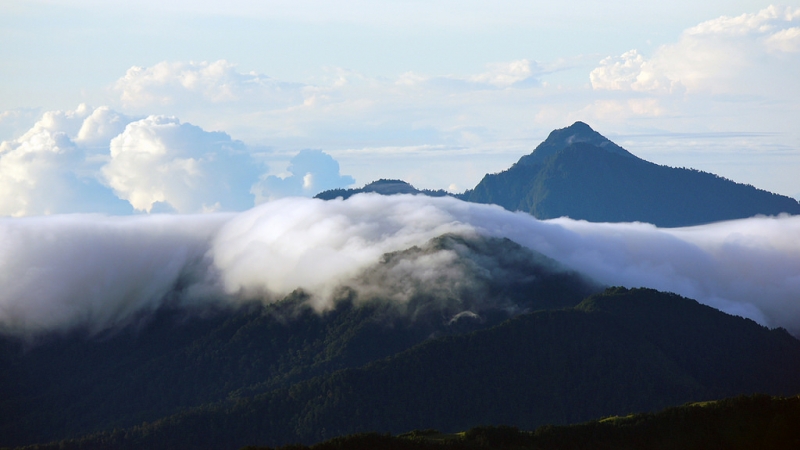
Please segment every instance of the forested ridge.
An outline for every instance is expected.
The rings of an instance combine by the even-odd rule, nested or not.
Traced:
[[[605,416],[657,411],[673,405],[754,393],[795,396],[800,390],[800,342],[781,329],[770,330],[749,320],[725,314],[683,297],[651,290],[614,288],[593,296],[572,308],[539,311],[520,315],[491,328],[428,340],[387,358],[313,378],[261,394],[208,404],[136,427],[92,435],[58,444],[80,448],[176,448],[236,448],[247,445],[284,445],[295,442],[310,444],[343,435],[368,432],[397,434],[414,429],[435,428],[448,434],[480,425],[506,425],[532,430],[547,424],[562,425],[578,423]]]
[[[705,450],[709,449],[728,450],[790,450],[800,447],[800,404],[800,397],[783,398],[756,395],[735,397],[713,402],[691,403],[654,413],[632,414],[624,417],[614,416],[568,426],[543,426],[533,431],[523,431],[516,427],[500,426],[475,427],[461,433],[443,434],[434,429],[417,430],[393,436],[387,434],[367,433],[337,437],[311,446],[289,445],[274,450],[337,450],[376,449],[399,450],[465,450],[478,449],[582,450],[610,449],[621,450]],[[247,446],[242,450],[267,450],[268,447]]]
[[[360,274],[370,282],[385,283],[392,269],[446,251],[460,255],[450,266],[457,274],[471,280],[460,291],[420,289],[402,305],[388,300],[360,298],[344,285],[332,310],[321,313],[310,308],[307,295],[299,290],[275,304],[258,303],[194,310],[171,306],[143,316],[139,322],[122,330],[112,329],[96,336],[83,329],[37,337],[32,341],[0,335],[0,446],[42,442],[116,428],[124,429],[206,405],[228,405],[318,376],[385,358],[431,338],[491,327],[521,311],[572,306],[602,287],[508,240],[443,235],[422,246],[384,255],[382,262]]]

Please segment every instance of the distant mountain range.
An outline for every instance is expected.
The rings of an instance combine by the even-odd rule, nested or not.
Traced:
[[[160,448],[233,449],[248,445],[282,445],[294,442],[312,443],[339,435],[368,431],[396,433],[429,427],[452,433],[478,425],[511,425],[530,430],[545,424],[569,424],[606,416],[658,410],[671,405],[750,393],[793,394],[800,392],[800,342],[782,329],[770,330],[750,320],[731,316],[686,298],[646,289],[606,289],[549,259],[505,239],[444,235],[422,246],[388,254],[353,282],[383,285],[394,268],[420,266],[432,258],[456,256],[450,269],[459,275],[413,292],[404,302],[366,296],[343,285],[336,308],[321,315],[305,305],[306,296],[300,290],[278,303],[212,311],[161,310],[136,326],[101,336],[89,336],[78,330],[69,335],[50,335],[33,344],[7,337],[0,339],[0,447],[57,441],[51,448]]]
[[[319,198],[325,200],[332,200],[338,198],[346,199],[353,195],[360,193],[376,193],[384,195],[407,194],[421,194],[436,197],[450,195],[447,191],[441,190],[418,190],[410,184],[401,180],[381,179],[366,185],[362,188],[352,189],[335,189],[324,191],[316,195],[315,198]]]
[[[647,222],[662,227],[688,226],[720,221],[751,217],[757,215],[800,214],[800,203],[792,198],[772,193],[698,170],[662,166],[640,159],[601,135],[582,122],[577,122],[569,127],[553,131],[531,154],[524,156],[509,169],[495,174],[487,174],[475,188],[454,196],[466,201],[497,204],[511,211],[525,211],[542,220],[564,216],[596,222]],[[427,191],[418,191],[406,183],[392,179],[392,189],[373,189],[371,184],[360,190],[329,191],[319,194],[319,198],[328,199],[362,192],[431,194]],[[435,191],[437,195],[445,195],[444,191]]]

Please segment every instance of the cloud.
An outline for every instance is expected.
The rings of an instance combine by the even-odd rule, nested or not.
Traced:
[[[12,140],[21,135],[28,130],[40,115],[38,111],[34,109],[14,109],[0,112],[0,142],[7,140]]]
[[[199,216],[140,216],[110,217],[94,215],[72,215],[0,220],[0,318],[0,328],[22,333],[64,329],[76,324],[86,326],[92,331],[99,331],[119,323],[125,323],[132,316],[162,305],[166,297],[183,283],[192,286],[192,300],[196,303],[202,299],[201,287],[206,281],[198,283],[191,277],[203,274],[203,258],[213,233],[229,216],[215,214]]]
[[[166,301],[187,305],[236,302],[257,297],[270,302],[302,287],[312,295],[314,306],[328,308],[337,288],[379,262],[383,254],[423,245],[433,238],[448,233],[471,236],[506,237],[608,285],[645,286],[677,293],[769,326],[783,326],[798,336],[800,329],[800,217],[762,217],[681,229],[660,229],[643,223],[601,224],[565,219],[539,221],[525,213],[512,213],[495,206],[465,203],[455,199],[405,195],[389,196],[362,193],[347,200],[284,199],[266,203],[242,213],[225,215],[104,217],[80,215],[0,220],[0,322],[6,331],[24,333],[47,329],[61,329],[80,324],[97,329],[124,323],[140,311],[147,311]],[[446,281],[453,261],[450,252],[421,259],[412,281],[424,280],[426,276]],[[410,273],[398,265],[395,274]],[[387,283],[395,289],[403,284]]]
[[[313,150],[307,149],[301,151],[291,159],[288,171],[291,175],[283,178],[276,176],[268,176],[254,186],[252,190],[256,196],[256,202],[260,203],[264,201],[293,196],[313,196],[320,192],[331,189],[342,188],[352,185],[355,181],[350,175],[340,175],[340,169],[339,164],[334,158],[320,150]]]
[[[551,70],[525,59],[489,64],[486,71],[478,74],[434,76],[406,72],[396,77],[378,77],[339,67],[326,67],[324,74],[302,83],[283,82],[261,74],[240,72],[234,65],[224,60],[213,62],[162,62],[150,67],[132,67],[116,84],[123,110],[181,116],[193,122],[268,142],[272,146],[276,140],[325,137],[319,142],[342,142],[344,136],[359,142],[381,136],[387,145],[399,143],[386,141],[385,136],[397,136],[400,129],[411,134],[429,119],[441,122],[452,122],[452,103],[475,102],[469,97],[477,93],[485,94],[492,91],[508,91],[540,86],[538,77]]]
[[[173,117],[153,116],[138,120],[103,106],[96,108],[81,105],[74,110],[45,112],[29,130],[16,139],[0,143],[0,215],[23,216],[83,212],[98,212],[116,214],[129,214],[136,210],[151,212],[205,212],[217,210],[244,210],[254,205],[254,197],[251,191],[265,167],[252,160],[249,147],[222,132],[209,132]]]
[[[97,144],[129,120],[127,117],[111,112],[106,108],[99,108],[93,111],[84,104],[73,111],[48,111],[25,133],[17,139],[0,143],[0,215],[18,216],[78,212],[101,211],[119,213],[129,212],[129,208],[96,180],[96,173],[103,159],[96,159],[104,152],[80,144]]]
[[[101,169],[104,180],[120,198],[127,200],[137,210],[150,212],[157,203],[166,205],[181,213],[221,210],[241,210],[254,205],[250,190],[260,171],[242,142],[233,140],[224,132],[208,132],[188,123],[182,123],[175,117],[152,116],[127,125],[124,131],[110,141],[110,160]]]
[[[704,22],[683,32],[677,43],[662,46],[647,60],[636,50],[631,50],[618,57],[606,57],[590,74],[591,86],[597,90],[623,90],[659,93],[705,92],[715,94],[725,94],[749,91],[773,92],[783,86],[770,86],[777,81],[783,81],[785,86],[792,84],[790,75],[800,69],[796,55],[800,50],[800,8],[770,6],[756,13],[730,17],[725,16]]]
[[[533,67],[530,61],[523,59],[506,63],[496,63],[489,66],[490,70],[484,73],[470,77],[470,80],[479,83],[485,83],[499,87],[506,87],[530,80],[536,74]]]
[[[642,71],[642,67],[645,63],[643,56],[639,54],[637,50],[631,50],[618,57],[608,57],[600,61],[600,66],[594,69],[590,74],[590,81],[594,89],[617,90],[627,90],[632,89]]]
[[[102,106],[97,108],[84,119],[79,129],[75,135],[74,141],[79,145],[86,147],[91,147],[105,152],[111,139],[120,134],[130,122],[134,119],[112,110],[106,106]]]
[[[213,62],[161,62],[151,67],[132,66],[115,84],[115,88],[120,94],[122,103],[127,107],[136,108],[151,106],[180,104],[184,106],[202,103],[216,105],[231,103],[256,103],[282,107],[303,101],[299,89],[303,85],[280,82],[265,75],[253,72],[243,73],[237,71],[236,66],[224,60],[220,60]]]

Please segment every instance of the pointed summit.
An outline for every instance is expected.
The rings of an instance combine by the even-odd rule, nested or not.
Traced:
[[[592,129],[589,125],[580,121],[578,121],[568,127],[555,130],[551,132],[546,140],[536,147],[530,155],[523,156],[517,164],[530,165],[541,162],[548,157],[569,146],[576,143],[586,143],[605,150],[609,152],[635,158],[635,156]]]
[[[750,217],[755,215],[800,214],[800,203],[793,199],[734,182],[712,174],[690,169],[661,166],[636,157],[593,130],[584,122],[577,122],[569,127],[553,131],[531,154],[524,156],[506,171],[486,175],[476,187],[459,196],[466,201],[497,204],[511,211],[525,211],[540,219],[567,217],[595,222],[647,222],[660,227],[680,227]]]

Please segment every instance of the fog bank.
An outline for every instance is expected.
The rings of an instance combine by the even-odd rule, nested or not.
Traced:
[[[280,199],[237,214],[112,217],[93,215],[72,215],[0,220],[0,327],[8,332],[27,333],[84,324],[98,330],[126,322],[132,316],[168,301],[180,304],[235,302],[256,298],[272,302],[300,287],[312,295],[314,307],[327,309],[336,288],[378,262],[383,254],[421,245],[445,233],[506,237],[608,285],[643,286],[678,293],[730,313],[747,317],[770,327],[781,326],[800,335],[800,217],[755,218],[680,229],[661,229],[642,223],[601,224],[565,219],[540,221],[525,213],[512,213],[495,206],[466,203],[455,199],[407,195],[387,196],[360,194],[345,200],[324,201],[304,198]],[[426,258],[425,272],[436,273],[438,257]]]

